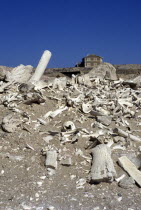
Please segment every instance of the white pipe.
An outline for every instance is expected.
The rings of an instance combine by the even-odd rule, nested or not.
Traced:
[[[45,70],[48,64],[52,54],[51,53],[50,51],[46,50],[45,50],[39,62],[34,74],[33,75],[30,80],[30,83],[32,80],[32,82],[36,81],[35,82],[40,80],[40,79],[44,73]]]

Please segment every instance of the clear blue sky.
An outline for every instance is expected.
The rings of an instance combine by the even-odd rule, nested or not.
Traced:
[[[103,57],[105,62],[109,62],[115,64],[141,64],[141,0],[69,0],[0,0],[0,65],[12,66],[16,66],[20,64],[37,66],[37,65],[43,51],[47,49],[53,53],[48,67],[71,67],[81,60],[81,58],[89,54],[96,54]]]

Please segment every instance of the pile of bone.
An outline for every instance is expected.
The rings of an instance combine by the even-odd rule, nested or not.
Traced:
[[[125,81],[117,78],[116,70],[110,63],[104,63],[93,69],[88,74],[74,76],[74,74],[71,79],[65,77],[55,78],[46,81],[40,80],[43,74],[49,61],[51,54],[49,51],[45,51],[36,69],[34,74],[32,74],[33,67],[20,65],[9,72],[3,71],[0,72],[0,87],[1,99],[0,103],[7,107],[12,113],[4,117],[1,125],[3,130],[6,132],[15,132],[20,128],[26,128],[25,124],[28,124],[31,120],[27,114],[19,109],[19,104],[23,103],[29,105],[33,103],[41,104],[46,102],[44,95],[44,89],[50,90],[49,98],[56,100],[58,108],[54,111],[50,111],[40,118],[38,118],[38,123],[45,125],[52,120],[63,113],[73,110],[75,114],[81,113],[81,118],[79,120],[82,124],[81,128],[75,126],[75,123],[71,121],[67,121],[62,125],[62,129],[56,134],[61,144],[71,143],[75,143],[80,136],[84,137],[88,139],[93,139],[93,146],[91,146],[91,152],[92,158],[91,163],[91,169],[89,173],[88,179],[90,183],[100,182],[104,181],[111,182],[115,180],[123,185],[128,179],[128,182],[136,183],[141,186],[140,156],[135,158],[139,161],[132,162],[127,156],[119,156],[118,163],[127,173],[129,177],[123,183],[121,179],[125,179],[125,175],[118,178],[112,158],[112,151],[118,150],[125,150],[128,145],[141,144],[141,135],[134,135],[130,123],[130,119],[136,120],[136,126],[140,128],[141,124],[141,117],[140,113],[141,105],[141,78],[140,76],[132,80]],[[46,161],[45,164],[48,170],[48,174],[51,175],[55,174],[57,168],[58,156],[58,151],[49,147],[45,153],[46,157]],[[89,118],[93,118],[95,122],[91,125],[92,131],[83,128],[83,122]],[[62,164],[69,166],[72,162],[71,158],[67,157],[66,159],[62,160]],[[44,139],[49,143],[52,138],[51,134]],[[140,146],[139,145],[138,150],[140,154]]]

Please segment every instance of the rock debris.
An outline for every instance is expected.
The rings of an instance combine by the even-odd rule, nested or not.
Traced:
[[[35,152],[34,140],[31,141],[33,135],[35,134],[38,139],[41,135],[43,141],[46,145],[40,152],[45,158],[43,162],[45,171],[47,171],[47,176],[40,174],[43,181],[45,177],[51,178],[56,176],[61,167],[71,168],[84,171],[85,177],[80,177],[76,182],[76,188],[84,188],[85,185],[103,182],[114,182],[118,185],[125,188],[132,187],[137,183],[141,187],[141,171],[127,158],[126,151],[129,150],[139,156],[141,149],[141,131],[140,133],[141,125],[141,77],[131,80],[124,81],[123,79],[117,77],[115,68],[111,64],[107,63],[100,64],[97,68],[92,69],[89,73],[75,76],[74,74],[72,78],[62,77],[44,80],[41,79],[51,56],[50,51],[45,51],[34,74],[33,67],[21,65],[9,71],[0,71],[0,91],[1,95],[0,104],[5,108],[7,113],[1,120],[1,129],[7,133],[19,133],[26,146],[25,148]],[[3,159],[7,157],[12,161],[23,160],[25,156],[18,156],[11,153],[2,154]],[[38,105],[38,109],[41,110],[41,115],[36,117],[36,112],[30,111],[34,104]],[[127,172],[126,177],[125,175],[120,178],[116,178],[119,176],[117,169],[120,163],[122,174]],[[53,101],[54,106],[48,107],[48,101]],[[75,179],[77,174],[70,174],[71,179]],[[35,196],[37,200],[40,195],[37,192]],[[4,170],[1,170],[1,175],[5,175]],[[38,185],[42,186],[44,184],[38,181]],[[33,156],[30,161],[35,161]],[[48,209],[54,209],[54,207],[48,207]],[[29,144],[27,138],[31,139]],[[24,210],[26,205],[22,204]],[[140,165],[139,160],[138,158],[138,165]]]

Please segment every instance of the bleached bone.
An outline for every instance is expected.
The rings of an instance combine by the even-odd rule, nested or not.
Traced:
[[[84,98],[84,94],[80,94],[78,97],[74,98],[71,98],[68,94],[66,97],[68,105],[72,106],[77,105],[81,102],[82,102]]]
[[[92,82],[91,84],[90,78],[88,74],[83,74],[85,75],[79,76],[77,78],[77,83],[83,85],[90,87],[92,87]]]
[[[11,85],[11,84],[15,84],[14,83],[13,79],[12,81],[5,83],[3,83],[0,87],[0,93],[5,92],[3,91]]]
[[[141,187],[141,171],[139,171],[135,165],[125,156],[123,156],[119,158],[118,161],[121,167],[126,171],[127,171],[128,174],[137,182],[140,187]]]
[[[114,180],[116,180],[116,182],[120,182],[123,178],[125,178],[126,175],[124,174],[122,175]]]
[[[113,139],[108,138],[108,141],[106,145],[108,146],[106,147],[111,147],[114,143]]]
[[[46,158],[45,165],[48,169],[49,176],[50,175],[56,174],[55,173],[56,168],[57,170],[57,154],[56,150],[49,150],[51,151],[47,151],[46,154]]]
[[[48,86],[47,82],[43,81],[44,80],[38,80],[40,81],[36,82],[36,84],[34,88],[36,90],[40,90],[44,88],[48,87]]]
[[[86,137],[86,138],[90,137],[97,138],[100,136],[102,136],[106,134],[108,132],[106,130],[100,129],[98,130],[94,133],[86,134],[82,135],[82,137]]]
[[[136,113],[128,108],[124,108],[123,110],[123,114],[127,115],[128,117],[128,115],[132,117],[135,115],[135,114]],[[126,117],[126,116],[125,115],[125,117]]]
[[[129,99],[120,98],[119,100],[118,98],[118,102],[123,108],[124,106],[124,105],[131,108],[132,106],[133,108],[133,103],[129,102]]]
[[[83,103],[82,106],[82,111],[85,113],[90,113],[92,110],[92,105],[89,103],[85,103],[87,104]]]
[[[28,81],[31,77],[31,75],[33,67],[29,65],[25,66],[21,64],[22,65],[20,65],[16,67],[10,71],[8,71],[6,77],[6,81],[11,82],[9,81],[14,81],[20,83],[24,83]]]
[[[110,115],[110,112],[109,111],[104,109],[105,108],[100,107],[96,107],[96,111],[99,111],[101,114],[106,115]]]
[[[55,78],[54,82],[53,83],[53,89],[59,88],[57,89],[59,90],[63,90],[66,86],[67,81],[66,77],[62,77],[58,78]]]
[[[4,131],[5,131],[10,133],[15,132],[19,125],[21,125],[23,121],[20,115],[16,113],[15,115],[15,113],[13,114],[14,113],[10,114],[4,117],[2,121],[2,125],[1,125]]]
[[[51,57],[51,52],[47,50],[45,50],[39,62],[34,74],[33,75],[30,80],[30,82],[34,82],[33,83],[40,80],[40,79],[44,73],[45,70],[48,64]]]
[[[92,165],[90,173],[90,182],[104,182],[102,181],[112,182],[114,178],[115,176],[116,178],[116,173],[113,162],[111,158],[111,149],[104,144],[99,144],[101,145],[98,145],[94,148],[92,150],[92,157],[93,155]]]
[[[54,111],[50,111],[45,114],[44,117],[45,119],[49,117],[53,118],[57,116],[59,114],[68,109],[68,107],[66,106],[64,107],[63,107]]]
[[[71,121],[66,121],[63,125],[63,130],[65,131],[69,131],[67,130],[71,131],[70,130],[72,131],[76,129],[76,128],[73,122]]]
[[[113,133],[116,133],[121,136],[124,137],[128,137],[132,140],[137,142],[141,142],[141,138],[128,133],[129,132],[123,131],[123,130],[119,128],[115,128],[113,131],[115,132]]]
[[[72,160],[71,156],[67,156],[63,158],[60,163],[62,164],[60,165],[67,166],[71,166],[72,164]]]
[[[84,186],[86,183],[86,179],[84,178],[82,178],[77,181],[76,182],[76,188],[79,189],[84,188]]]
[[[126,150],[126,147],[125,146],[117,145],[113,147],[112,150],[112,151],[115,150],[119,149],[122,150]]]

